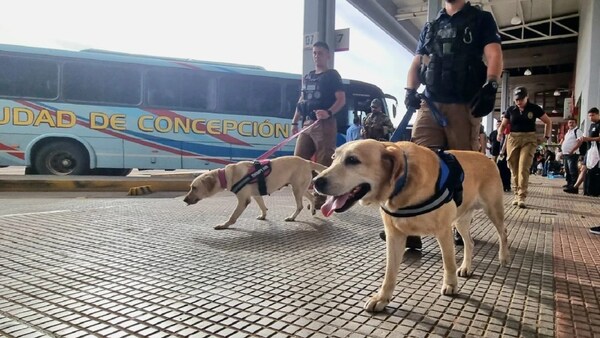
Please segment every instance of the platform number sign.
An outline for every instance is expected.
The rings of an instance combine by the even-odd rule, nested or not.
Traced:
[[[349,28],[344,29],[340,29],[335,31],[335,51],[349,51]],[[318,31],[313,33],[306,34],[304,35],[303,48],[306,49],[311,49],[315,42],[319,41],[319,35]]]
[[[335,51],[348,51],[349,49],[349,28],[344,28],[346,29],[339,29],[335,31]]]
[[[304,49],[311,49],[314,43],[318,41],[319,34],[317,33],[319,32],[313,32],[315,33],[305,34],[304,37]]]

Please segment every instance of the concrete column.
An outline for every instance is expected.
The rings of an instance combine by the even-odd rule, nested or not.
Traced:
[[[313,35],[314,38],[311,44],[317,41],[323,41],[327,43],[331,51],[331,56],[329,68],[334,68],[335,34],[335,0],[304,0],[304,36]],[[302,74],[306,74],[315,68],[312,56],[312,47],[303,49],[303,69]]]
[[[427,21],[430,22],[434,20],[437,16],[438,12],[443,8],[442,3],[443,0],[429,0],[428,3],[428,10]]]

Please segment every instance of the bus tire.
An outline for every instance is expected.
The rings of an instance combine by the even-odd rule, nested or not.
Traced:
[[[89,157],[84,147],[76,143],[67,141],[55,141],[42,146],[36,154],[34,163],[35,171],[43,175],[57,175],[61,176],[74,175],[86,175],[89,171]]]
[[[36,175],[38,174],[34,167],[32,166],[27,166],[25,169],[25,175]]]

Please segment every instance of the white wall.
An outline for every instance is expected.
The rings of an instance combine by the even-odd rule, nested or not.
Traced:
[[[589,125],[587,118],[587,111],[593,107],[600,107],[600,27],[600,1],[594,0],[579,0],[579,26],[579,32],[577,58],[576,65],[575,98],[575,105],[581,97],[580,122],[585,121],[585,131]]]

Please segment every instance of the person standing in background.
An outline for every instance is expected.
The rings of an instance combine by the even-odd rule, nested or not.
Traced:
[[[331,57],[329,46],[324,42],[319,41],[313,44],[313,60],[315,64],[315,70],[311,71],[303,77],[301,94],[292,122],[292,130],[294,134],[298,132],[300,122],[305,127],[318,122],[314,127],[298,136],[295,148],[294,155],[309,160],[315,155],[316,162],[328,167],[332,161],[332,156],[336,147],[337,125],[334,115],[344,107],[346,98],[340,74],[334,69],[328,69],[328,63]],[[319,209],[325,201],[325,196],[315,193],[315,208]]]
[[[570,115],[567,119],[568,130],[564,137],[560,143],[562,151],[562,156],[564,167],[566,183],[563,188],[573,187],[575,184],[579,175],[578,165],[578,161],[581,154],[579,152],[579,147],[581,143],[579,140],[583,136],[583,132],[577,127],[577,122],[575,118]]]
[[[364,120],[361,135],[365,139],[374,139],[380,141],[389,141],[390,136],[394,129],[393,125],[390,119],[382,110],[382,101],[376,98],[372,100],[370,107],[371,111]]]
[[[579,142],[588,142],[588,151],[583,160],[583,165],[581,166],[581,170],[577,179],[573,186],[564,188],[563,191],[573,194],[578,194],[578,188],[586,179],[588,171],[586,164],[586,158],[589,154],[589,150],[593,146],[591,142],[600,142],[600,111],[595,106],[588,111],[588,117],[591,123],[588,132],[588,136],[583,136],[578,139]],[[588,187],[596,191],[593,192],[588,191],[588,195],[597,196],[596,192],[600,189],[600,182],[588,182]],[[598,165],[593,169],[588,170],[598,170]]]
[[[348,127],[346,133],[346,142],[348,142],[361,139],[361,133],[362,127],[360,122],[360,117],[355,114],[355,115],[353,119],[353,124]]]

